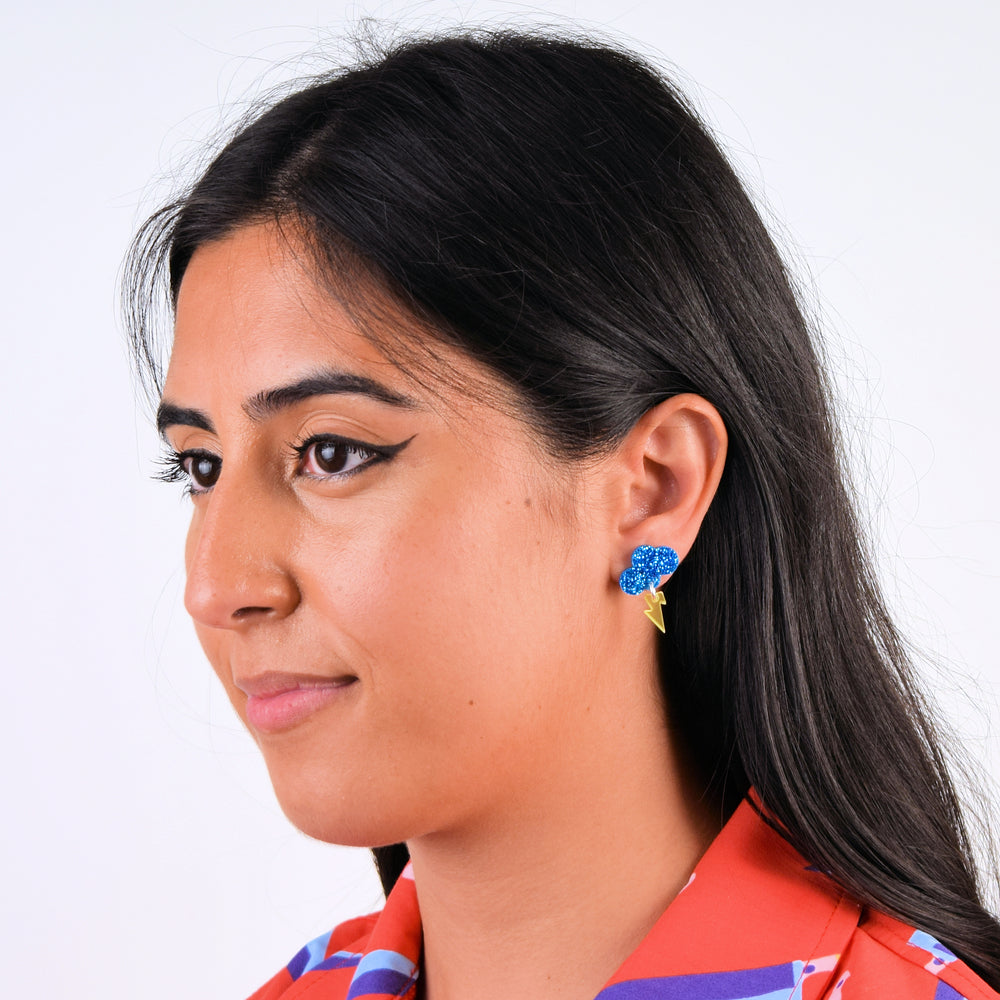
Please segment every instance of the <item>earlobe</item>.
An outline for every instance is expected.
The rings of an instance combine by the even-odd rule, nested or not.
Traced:
[[[620,518],[618,523],[620,572],[630,564],[632,553],[640,546],[670,546],[682,560],[692,546],[720,481],[725,461],[728,440],[725,426],[716,408],[702,397],[692,394],[682,394],[665,401],[645,413],[620,446],[618,468],[622,476],[618,489]]]

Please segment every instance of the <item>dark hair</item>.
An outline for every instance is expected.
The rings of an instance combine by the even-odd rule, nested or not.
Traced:
[[[150,219],[135,241],[125,281],[135,352],[154,382],[158,377],[147,318],[157,279],[166,264],[173,297],[196,248],[255,221],[290,221],[310,239],[326,272],[350,258],[380,289],[512,386],[553,452],[572,458],[613,447],[648,408],[680,392],[695,392],[716,405],[730,434],[727,467],[694,548],[670,582],[660,670],[671,721],[682,730],[711,795],[729,811],[753,786],[784,837],[858,899],[936,934],[992,985],[1000,989],[1000,927],[981,902],[968,837],[937,740],[914,684],[906,650],[883,605],[845,482],[824,376],[786,270],[750,200],[702,122],[673,87],[634,55],[585,41],[494,32],[416,41],[293,93],[242,127],[185,197]],[[386,888],[406,862],[405,846],[375,851]]]

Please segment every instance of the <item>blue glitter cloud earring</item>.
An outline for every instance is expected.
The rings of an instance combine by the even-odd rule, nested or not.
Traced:
[[[662,577],[671,575],[679,566],[679,556],[671,547],[640,545],[632,553],[631,566],[620,575],[619,584],[623,592],[630,595],[636,595],[643,593],[647,605],[644,613],[661,632],[665,632],[662,609],[665,602],[665,595],[656,589],[659,585]]]

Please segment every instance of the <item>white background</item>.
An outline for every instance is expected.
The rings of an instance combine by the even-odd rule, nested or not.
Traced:
[[[4,804],[0,836],[0,981],[6,996],[134,998],[242,997],[280,967],[299,945],[339,919],[376,906],[380,897],[365,854],[309,843],[281,818],[253,746],[241,732],[194,642],[180,602],[185,509],[177,488],[151,483],[156,438],[135,406],[115,308],[115,274],[136,221],[168,195],[168,182],[218,124],[220,111],[263,75],[269,84],[304,67],[295,58],[369,13],[423,28],[504,16],[520,24],[572,18],[610,31],[662,62],[672,62],[774,218],[813,294],[844,394],[847,435],[891,601],[915,643],[932,656],[925,675],[974,757],[1000,775],[1000,670],[994,644],[1000,569],[996,395],[998,283],[997,109],[1000,20],[992,3],[849,0],[824,5],[793,0],[603,3],[329,3],[264,0],[181,0],[153,5],[57,0],[3,11],[0,165],[3,201],[0,229],[0,418],[4,441],[0,743]]]

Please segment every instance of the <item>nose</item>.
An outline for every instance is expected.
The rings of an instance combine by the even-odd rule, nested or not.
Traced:
[[[290,548],[287,544],[287,521],[261,491],[222,475],[210,494],[198,501],[189,530],[186,548],[187,579],[185,591],[185,607],[197,624],[213,628],[241,630],[261,622],[281,619],[291,614],[299,604],[301,597],[295,577],[286,561]]]

